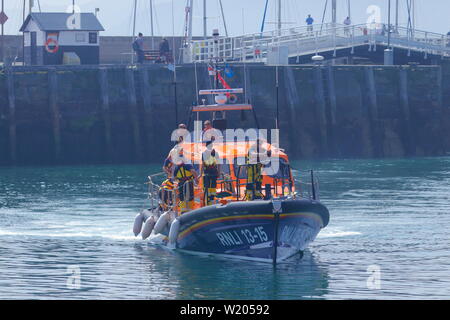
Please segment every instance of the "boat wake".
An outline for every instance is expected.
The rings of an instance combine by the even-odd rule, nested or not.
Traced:
[[[105,234],[93,233],[79,232],[64,232],[60,233],[40,232],[27,231],[19,232],[10,231],[4,230],[0,230],[0,236],[11,237],[25,237],[48,238],[54,238],[87,239],[104,239],[122,241],[134,241],[137,239],[132,235]]]

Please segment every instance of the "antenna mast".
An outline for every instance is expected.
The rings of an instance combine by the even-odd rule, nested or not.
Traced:
[[[228,33],[227,26],[224,13],[222,2],[222,0],[219,0],[220,7],[222,16],[222,18],[224,26],[225,33],[226,37],[228,37]]]
[[[150,0],[150,14],[151,32],[151,43],[152,51],[154,48],[154,28],[153,11],[153,0]]]
[[[185,11],[185,34],[184,45],[187,46],[191,43],[193,35],[192,33],[193,23],[193,0],[187,0]]]
[[[278,0],[278,30],[281,36],[282,22],[282,5],[281,0]]]
[[[399,0],[396,0],[396,26],[395,30],[397,31],[399,26]]]
[[[347,0],[348,8],[348,17],[351,19],[352,18],[351,13],[351,0]]]
[[[134,15],[133,22],[133,38],[137,37],[136,36],[136,23],[137,7],[137,0],[135,0],[134,3],[134,12],[133,17]]]
[[[135,0],[134,3],[134,13],[133,30],[132,41],[135,41],[136,35],[136,23],[137,5],[137,0]],[[134,64],[134,53],[132,53],[131,56],[131,63]]]
[[[268,4],[269,0],[266,0],[266,2],[264,12],[263,19],[261,27],[261,33],[265,32],[264,31],[266,17],[268,6]]]
[[[337,22],[337,0],[332,0],[332,20],[333,26],[336,26]]]
[[[203,0],[203,27],[204,35],[204,39],[207,39],[207,9],[206,0]]]

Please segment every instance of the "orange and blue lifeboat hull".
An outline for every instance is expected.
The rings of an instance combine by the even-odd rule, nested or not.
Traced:
[[[327,226],[329,222],[329,212],[326,207],[319,202],[311,200],[286,200],[274,202],[269,201],[234,202],[226,205],[214,205],[195,210],[179,217],[180,225],[176,245],[177,249],[201,255],[213,255],[268,262],[281,262],[298,253],[303,252],[317,236],[321,229]]]

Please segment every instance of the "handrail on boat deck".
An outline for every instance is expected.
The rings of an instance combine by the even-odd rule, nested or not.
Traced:
[[[295,191],[292,190],[294,186],[292,183],[291,178],[281,178],[283,179],[274,178],[274,185],[272,185],[270,190],[275,192],[271,194],[271,199],[282,197],[289,197],[296,199],[297,197],[305,199],[307,198],[311,199],[320,200],[320,186],[318,176],[313,176],[313,181],[309,182],[305,182],[302,180],[295,183]],[[241,195],[241,187],[247,186],[247,182],[241,182],[246,179],[226,179],[224,174],[222,174],[222,179],[218,180],[217,185],[222,192],[227,191],[231,192],[231,197],[236,197],[236,201],[245,201],[245,194]],[[149,181],[145,184],[149,184],[148,195],[148,200],[150,200],[152,209],[158,208],[162,205],[163,201],[160,197],[160,192],[164,189],[153,182],[153,178],[164,175],[166,173],[160,173],[148,176]],[[179,191],[179,185],[172,190],[163,190],[169,194],[169,205],[167,207],[168,211],[175,212],[180,215],[179,203],[180,199],[178,189]],[[188,199],[190,190],[187,186],[188,181],[186,181],[183,186],[184,199]],[[202,199],[197,197],[195,190],[198,190],[198,186],[194,186],[194,201],[202,203]],[[188,211],[194,209],[189,207],[190,204],[188,200],[186,203]],[[265,196],[268,197],[267,190],[263,188],[266,193]],[[308,192],[306,196],[304,193],[304,189]],[[232,190],[227,190],[230,185]],[[155,206],[155,198],[157,202],[157,206]],[[281,193],[278,191],[281,186]],[[313,183],[315,189],[313,189]]]

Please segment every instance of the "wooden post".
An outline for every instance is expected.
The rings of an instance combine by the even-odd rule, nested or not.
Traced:
[[[148,74],[149,76],[148,69],[144,67],[140,67],[139,71],[141,86],[141,90],[143,102],[143,104],[145,111],[150,112],[151,110],[151,98],[149,81]]]
[[[411,127],[411,115],[409,102],[408,89],[408,68],[401,68],[399,73],[399,77],[400,101],[402,113],[403,120],[405,124],[405,139],[404,137],[405,145],[405,149],[407,154],[411,156],[415,154],[414,148],[413,135],[413,131]]]
[[[366,90],[369,103],[368,112],[368,120],[370,127],[370,135],[371,141],[368,141],[368,143],[371,147],[371,156],[383,156],[383,149],[382,145],[383,143],[380,139],[378,132],[378,122],[377,124],[378,116],[378,107],[376,87],[373,67],[364,67],[365,75],[365,90]]]
[[[407,69],[401,67],[399,76],[400,76],[399,82],[400,86],[400,99],[402,114],[405,121],[409,121],[410,117],[409,97],[408,96],[408,78]]]
[[[296,116],[300,113],[301,104],[300,97],[296,84],[294,73],[291,66],[287,66],[279,69],[283,70],[286,95],[288,111],[289,127],[291,128],[291,132],[289,142],[291,150],[295,150],[295,156],[303,156],[302,148],[301,143],[297,143],[302,140],[301,133],[302,135],[301,128],[297,120],[300,118]]]
[[[330,116],[331,123],[332,125],[336,125],[337,121],[336,115],[337,109],[337,102],[335,85],[334,74],[334,70],[332,66],[328,66],[327,71],[329,89],[328,91],[329,95],[330,107],[330,112],[331,118]]]
[[[9,138],[10,156],[10,160],[12,164],[17,164],[17,144],[16,121],[16,110],[15,99],[14,78],[14,74],[12,70],[8,68],[6,73],[7,77],[7,84],[9,107]]]
[[[142,161],[143,159],[142,147],[141,140],[141,136],[139,120],[137,104],[136,92],[134,74],[134,70],[130,68],[126,68],[125,72],[126,76],[127,89],[128,101],[130,112],[130,116],[132,123],[134,140],[135,148],[135,153],[137,161]]]
[[[112,161],[114,156],[112,141],[111,132],[112,132],[111,127],[110,103],[109,98],[108,70],[109,69],[103,68],[99,68],[99,78],[101,94],[101,106],[104,123],[105,127],[104,131],[107,151],[108,155],[110,161]]]
[[[140,67],[139,72],[140,80],[141,94],[143,103],[144,111],[146,115],[145,119],[147,119],[146,124],[149,124],[149,129],[145,130],[148,126],[144,126],[144,129],[147,133],[147,138],[148,142],[147,146],[147,150],[151,155],[151,149],[153,142],[155,138],[153,134],[154,126],[152,111],[151,101],[151,97],[149,79],[149,75],[148,68]],[[150,123],[147,122],[150,121]]]
[[[365,73],[368,98],[369,98],[369,114],[372,121],[377,120],[378,118],[378,109],[377,98],[375,81],[373,68],[371,67],[365,67]]]
[[[58,162],[61,157],[61,139],[60,116],[60,112],[58,104],[58,78],[57,73],[55,69],[50,69],[48,73],[49,100],[50,108],[52,116],[53,124],[54,146],[54,152],[55,161]]]
[[[442,66],[438,65],[440,66],[437,66],[437,83],[438,105],[441,110],[443,107],[443,99],[442,80]]]
[[[324,81],[322,73],[322,67],[318,66],[314,68],[314,82],[316,102],[316,114],[318,122],[321,139],[322,153],[324,154],[328,151],[327,126],[326,111],[325,90],[324,85],[323,81]]]

